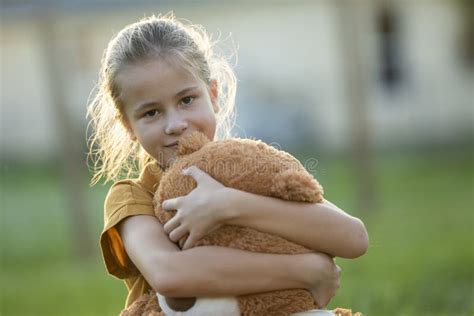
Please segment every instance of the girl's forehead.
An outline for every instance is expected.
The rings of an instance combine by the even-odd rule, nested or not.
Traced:
[[[143,60],[130,63],[125,65],[124,69],[152,69],[156,71],[163,71],[174,72],[179,73],[183,75],[199,78],[199,72],[196,68],[192,66],[190,62],[179,56],[175,56],[171,55],[167,56],[163,56],[156,57],[150,57]]]
[[[139,87],[145,81],[163,81],[163,83],[170,82],[176,83],[184,81],[199,81],[203,82],[198,73],[184,63],[179,61],[174,58],[162,58],[158,59],[154,58],[151,59],[124,65],[119,72],[116,79],[120,86],[124,88],[126,86],[135,85],[132,83],[137,83]]]
[[[191,86],[201,86],[205,85],[201,79],[184,66],[169,62],[165,60],[159,60],[155,59],[128,65],[123,67],[117,76],[117,82],[120,88],[120,99],[127,104],[133,104],[144,99],[152,101],[159,99],[171,97],[178,91]]]

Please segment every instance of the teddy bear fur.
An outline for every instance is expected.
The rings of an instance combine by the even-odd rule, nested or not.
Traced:
[[[157,298],[156,294],[152,291],[142,295],[131,305],[127,308],[120,312],[120,316],[165,316],[160,307]]]
[[[150,291],[150,292],[143,295],[128,308],[126,310],[122,311],[121,316],[165,316],[161,310],[159,306],[154,292]],[[335,316],[364,316],[358,312],[353,314],[351,309],[339,308],[339,307],[333,310]]]
[[[182,175],[182,170],[195,165],[225,186],[252,193],[291,201],[317,203],[323,201],[323,188],[296,158],[285,152],[274,148],[260,141],[247,139],[232,139],[212,142],[201,133],[196,132],[180,139],[176,160],[163,176],[154,197],[156,216],[163,225],[174,216],[177,211],[164,211],[160,206],[163,201],[188,194],[196,187],[196,183],[192,177]],[[240,226],[225,225],[204,237],[196,243],[195,247],[209,245],[230,247],[253,252],[283,254],[300,254],[313,252],[312,250],[275,235]],[[317,308],[309,290],[301,289],[289,289],[241,296],[237,297],[241,315],[288,315]],[[158,303],[148,303],[147,299],[156,301],[156,296],[152,295],[139,300],[121,314],[124,315],[160,315]],[[155,314],[148,308],[156,304]],[[341,315],[346,316],[351,314],[344,313],[341,308]]]
[[[332,311],[337,315],[335,316],[364,316],[359,312],[354,313],[356,314],[352,314],[352,310],[351,309],[339,308],[339,307]]]
[[[182,169],[195,165],[225,186],[261,195],[302,202],[323,202],[323,190],[319,183],[308,173],[297,159],[285,152],[276,149],[262,142],[248,139],[234,139],[211,142],[201,133],[194,133],[180,141],[177,154],[178,159],[162,178],[160,185],[155,196],[155,205],[159,206],[165,200],[186,195],[196,187],[196,183],[192,177],[181,175]],[[312,252],[311,250],[277,236],[245,227],[226,225],[201,239],[195,246],[211,245],[235,248],[254,252],[284,254],[299,254]],[[248,295],[237,297],[242,315],[267,315],[271,313],[277,313],[284,315],[309,310],[315,308],[313,297],[309,291],[301,289],[291,289],[258,294]],[[174,216],[175,212],[164,211],[158,206],[156,214],[163,225]]]

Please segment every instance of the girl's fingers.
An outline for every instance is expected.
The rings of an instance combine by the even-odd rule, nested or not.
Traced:
[[[162,209],[167,211],[176,210],[178,209],[178,204],[180,200],[180,197],[176,197],[178,198],[170,199],[163,201],[161,205]]]
[[[182,251],[185,242],[188,236],[188,234],[187,234],[182,238],[180,239],[178,245],[179,243],[179,247]]]
[[[195,243],[195,235],[191,233],[186,240],[186,241],[183,247],[182,246],[182,250],[185,250],[193,247]]]
[[[180,225],[180,223],[175,215],[174,217],[169,220],[163,227],[165,233],[168,234],[171,232]]]
[[[180,226],[175,229],[169,234],[169,239],[174,242],[176,243],[177,242],[183,237],[187,234],[187,229],[186,229],[182,226]]]
[[[322,309],[323,307],[321,304],[320,305],[318,301],[315,297],[314,300],[317,310],[318,309]]]
[[[182,174],[185,175],[190,176],[198,183],[199,183],[208,176],[206,173],[197,167],[196,166],[192,166],[186,169],[183,169]]]
[[[327,305],[329,302],[329,300],[325,299],[321,299],[320,297],[319,301],[320,303],[318,304],[317,302],[318,308],[319,309],[325,309]]]

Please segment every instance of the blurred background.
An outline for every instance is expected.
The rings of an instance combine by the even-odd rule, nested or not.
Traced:
[[[325,187],[326,198],[365,222],[371,238],[368,253],[355,260],[337,260],[343,269],[340,289],[329,307],[344,306],[368,315],[474,315],[473,179],[474,103],[474,21],[473,2],[460,0],[338,1],[330,0],[308,1],[156,1],[66,0],[23,1],[3,0],[0,7],[1,121],[0,315],[117,315],[123,306],[126,293],[124,284],[106,274],[97,245],[103,222],[103,202],[110,184],[89,187],[90,175],[86,161],[86,105],[98,77],[101,55],[111,37],[124,26],[145,16],[173,11],[179,17],[200,24],[222,41],[221,49],[227,54],[238,53],[233,59],[238,80],[236,135],[257,138],[276,145],[298,157]]]

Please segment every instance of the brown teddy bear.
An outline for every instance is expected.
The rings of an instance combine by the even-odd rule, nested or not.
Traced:
[[[192,177],[182,175],[182,170],[191,166],[196,166],[224,185],[251,193],[293,201],[314,203],[323,201],[323,188],[296,158],[285,152],[276,149],[260,141],[245,139],[232,139],[212,142],[201,133],[195,132],[181,139],[178,147],[176,160],[163,176],[154,197],[155,212],[160,222],[164,224],[174,216],[176,211],[163,211],[160,206],[163,201],[188,194],[196,187],[196,183]],[[312,310],[317,307],[310,292],[302,289],[290,289],[225,298],[167,299],[158,294],[159,307],[153,294],[146,295],[122,312],[122,315],[160,315],[160,305],[166,315],[285,315]],[[313,252],[311,250],[277,236],[245,227],[226,225],[214,231],[197,242],[195,246],[211,245],[235,248],[248,251],[281,254],[299,254]],[[352,315],[343,312],[340,308],[341,315]],[[183,313],[178,311],[188,311]]]

